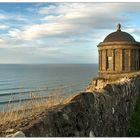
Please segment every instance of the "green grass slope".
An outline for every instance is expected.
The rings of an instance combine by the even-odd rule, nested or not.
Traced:
[[[136,104],[134,108],[134,110],[131,116],[130,121],[130,126],[128,130],[127,135],[129,137],[140,137],[140,94],[139,94],[137,99]]]

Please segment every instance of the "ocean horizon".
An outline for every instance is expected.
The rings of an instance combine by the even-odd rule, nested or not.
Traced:
[[[98,64],[69,64],[63,63],[59,64],[50,63],[48,64],[0,64],[0,111],[5,110],[5,107],[9,102],[14,105],[18,104],[20,102],[26,102],[30,100],[31,98],[31,94],[38,97],[45,97],[50,96],[50,94],[56,91],[59,91],[59,94],[64,96],[69,94],[73,94],[77,92],[83,91],[92,79],[94,77],[97,75]]]

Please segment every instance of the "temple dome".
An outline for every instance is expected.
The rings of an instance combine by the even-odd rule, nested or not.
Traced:
[[[115,41],[120,42],[136,42],[134,38],[133,39],[133,35],[132,37],[129,33],[121,31],[121,26],[122,25],[118,24],[117,29],[117,31],[109,34],[110,35],[106,36],[103,42],[117,42]]]

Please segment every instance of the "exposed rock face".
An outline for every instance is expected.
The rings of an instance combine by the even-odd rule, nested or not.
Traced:
[[[140,76],[138,75],[130,78],[126,78],[126,79],[119,82],[111,83],[104,81],[92,81],[96,85],[91,84],[92,88],[88,87],[88,92],[81,93],[72,99],[68,104],[56,107],[52,109],[46,111],[40,114],[37,118],[32,121],[28,121],[28,120],[20,122],[13,128],[8,129],[12,129],[16,128],[16,131],[22,131],[25,136],[30,137],[107,137],[126,136],[126,131],[128,127],[128,122],[131,111],[132,112],[139,90]],[[21,127],[21,123],[26,123],[27,125]],[[5,133],[1,133],[1,137],[7,134]],[[97,87],[95,92],[94,87]],[[101,89],[100,85],[103,85]]]

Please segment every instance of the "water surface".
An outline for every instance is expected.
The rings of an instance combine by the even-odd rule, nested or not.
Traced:
[[[60,90],[60,93],[64,95],[67,94],[72,94],[76,92],[81,91],[86,87],[93,77],[97,75],[98,64],[0,64],[0,109],[2,110],[3,106],[9,102],[9,101],[15,103],[21,101],[26,101],[30,99],[31,98],[31,94],[35,96],[41,96],[46,97],[50,93],[56,89],[56,91]]]

